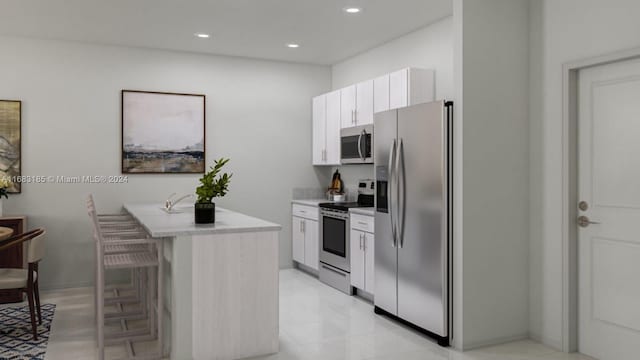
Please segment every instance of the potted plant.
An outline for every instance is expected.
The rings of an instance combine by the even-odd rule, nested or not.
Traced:
[[[215,204],[211,201],[217,197],[222,197],[226,195],[232,174],[225,173],[219,176],[219,174],[223,166],[228,163],[229,159],[222,158],[214,161],[214,165],[209,172],[205,173],[199,180],[201,185],[196,188],[197,201],[195,204],[195,224],[209,224],[215,222]]]
[[[2,197],[8,198],[8,191],[11,186],[13,186],[13,183],[9,177],[5,175],[0,177],[0,216],[4,215],[3,214]]]

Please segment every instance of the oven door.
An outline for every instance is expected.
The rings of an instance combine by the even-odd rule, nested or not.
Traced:
[[[320,261],[349,273],[350,271],[350,254],[349,229],[349,218],[348,213],[329,210],[325,209],[321,209],[320,240]]]
[[[341,164],[362,164],[373,163],[372,149],[373,133],[373,127],[370,125],[366,125],[343,129],[341,132]]]

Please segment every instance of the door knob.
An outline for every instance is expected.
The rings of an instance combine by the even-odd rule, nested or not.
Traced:
[[[590,220],[587,216],[580,216],[577,218],[577,222],[579,226],[584,228],[589,226],[591,224],[600,224],[599,222],[595,222]]]

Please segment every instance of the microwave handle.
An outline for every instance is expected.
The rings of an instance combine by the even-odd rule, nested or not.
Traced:
[[[362,133],[359,134],[357,145],[358,149],[358,152],[360,159],[364,160],[363,155],[361,149],[361,142],[364,131],[365,132],[363,129]]]

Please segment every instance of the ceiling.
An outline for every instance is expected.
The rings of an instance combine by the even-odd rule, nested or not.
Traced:
[[[23,0],[19,1],[3,1],[0,16],[0,34],[9,35],[174,50],[319,64],[333,64],[429,24],[452,13],[452,0],[106,0]],[[364,10],[359,14],[349,15],[342,10],[348,6],[357,6]],[[210,33],[210,39],[198,39],[193,33]],[[286,43],[297,43],[301,46],[296,49],[287,48]]]

